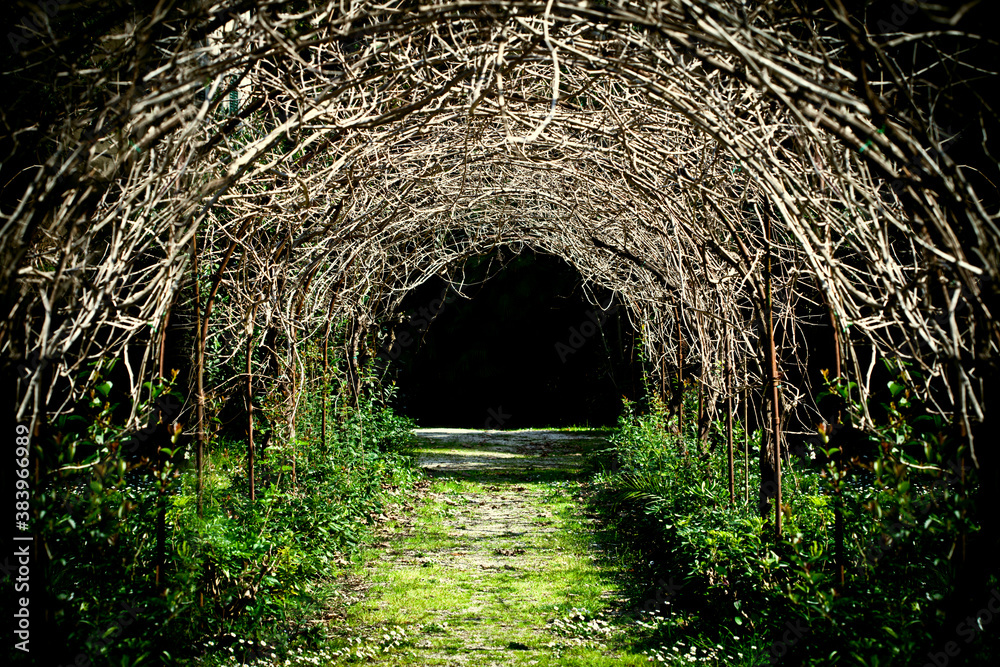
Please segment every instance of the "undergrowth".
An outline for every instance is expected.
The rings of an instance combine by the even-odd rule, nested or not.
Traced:
[[[976,479],[968,468],[962,476],[955,463],[964,455],[944,424],[913,401],[906,384],[914,375],[901,372],[890,386],[894,400],[885,406],[886,422],[866,431],[863,450],[838,456],[837,441],[824,426],[814,439],[784,457],[784,536],[776,541],[771,523],[758,515],[756,495],[730,503],[726,447],[717,428],[703,443],[692,430],[676,434],[676,416],[654,399],[642,415],[628,402],[594,481],[593,508],[602,514],[608,532],[622,547],[621,570],[626,574],[642,648],[653,661],[668,664],[910,665],[958,660],[940,651],[957,647],[965,664],[996,664],[996,639],[975,615],[997,589],[985,590],[965,626],[943,627],[947,599],[954,593],[964,540],[973,538],[978,528],[971,520]],[[835,506],[842,503],[844,583],[840,585],[836,554]],[[849,402],[848,386],[830,382],[829,393]],[[760,443],[760,432],[749,437],[755,455]],[[744,436],[742,425],[736,424],[737,442]],[[955,452],[951,461],[941,452]]]
[[[50,623],[44,628],[45,644],[33,646],[32,660],[48,653],[52,664],[98,665],[241,664],[260,658],[290,660],[299,653],[289,647],[306,642],[315,631],[310,622],[322,607],[323,581],[351,562],[375,526],[410,487],[417,474],[408,451],[413,423],[387,408],[391,393],[369,382],[354,407],[344,402],[329,408],[326,442],[319,437],[318,395],[306,393],[294,433],[279,428],[281,414],[264,412],[258,424],[271,427],[266,448],[257,441],[256,500],[250,499],[246,441],[222,433],[214,434],[205,451],[202,511],[198,512],[193,447],[185,443],[180,426],[170,421],[183,401],[170,382],[145,385],[149,398],[138,407],[139,414],[149,414],[147,429],[124,428],[107,375],[111,362],[91,369],[89,381],[94,388],[70,416],[54,422],[39,452],[45,468],[55,472],[40,485],[35,526],[49,557],[34,573],[45,580]]]

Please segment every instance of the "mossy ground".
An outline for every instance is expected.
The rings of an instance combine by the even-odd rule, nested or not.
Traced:
[[[594,527],[578,496],[587,453],[607,444],[593,432],[524,431],[508,433],[419,430],[418,461],[428,474],[413,511],[384,524],[382,540],[354,575],[342,621],[329,626],[331,644],[340,649],[337,662],[362,659],[388,665],[626,665],[647,663],[647,656],[628,651],[628,625],[615,617],[619,604],[611,567],[595,540]]]

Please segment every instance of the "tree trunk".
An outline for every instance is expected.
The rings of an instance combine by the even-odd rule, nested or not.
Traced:
[[[726,413],[727,447],[729,478],[730,507],[735,506],[735,477],[733,431],[732,373],[730,353],[731,346],[728,327],[725,332],[725,372],[726,394]]]
[[[197,233],[192,236],[192,255],[195,296],[196,330],[196,398],[197,414],[196,437],[196,464],[197,476],[196,485],[197,513],[199,517],[203,516],[203,458],[205,434],[204,429],[205,402],[204,391],[204,360],[205,350],[202,321],[201,301],[197,244]]]
[[[841,486],[841,478],[843,474],[843,458],[838,450],[835,459],[835,561],[837,566],[839,587],[843,588],[845,581],[845,572],[846,556],[844,550],[844,519],[843,515],[844,507],[843,494]],[[840,379],[841,373],[841,358],[839,330],[834,310],[828,306],[829,314],[834,337],[835,357],[834,382]],[[842,419],[841,406],[837,396],[838,403],[833,418],[835,424],[840,424]]]
[[[255,502],[255,454],[254,431],[253,385],[252,362],[253,341],[256,307],[252,309],[248,331],[246,349],[247,394],[246,392],[248,437],[247,452],[247,458],[249,493],[251,502]]]
[[[776,539],[782,536],[782,489],[781,468],[780,391],[773,318],[772,280],[771,220],[769,215],[765,215],[765,244],[766,248],[764,332],[766,336],[766,350],[769,376],[765,395],[769,393],[769,413],[771,440],[768,447],[761,446],[761,509],[766,515],[770,498],[774,497],[774,529]]]
[[[681,319],[682,313],[679,301],[675,309],[677,325],[677,343],[678,347],[677,358],[678,365],[677,374],[677,388],[676,395],[678,427],[678,432],[682,454],[687,455],[686,445],[683,435],[683,354],[681,331]]]
[[[205,432],[205,410],[204,379],[205,349],[211,312],[220,286],[222,277],[240,241],[245,236],[251,220],[248,216],[230,244],[212,280],[211,290],[205,301],[204,312],[202,316],[200,305],[200,284],[198,278],[197,233],[192,239],[195,279],[195,304],[198,315],[196,319],[198,336],[197,345],[198,437],[197,466],[198,470],[198,515],[202,516],[203,458],[203,452],[206,439]]]
[[[157,459],[159,483],[157,490],[156,547],[154,560],[155,566],[155,585],[158,591],[162,592],[164,585],[163,573],[166,559],[165,535],[166,531],[166,485],[167,481],[165,471],[166,458],[163,452],[163,442],[168,440],[168,427],[167,423],[161,423],[157,433],[157,438],[161,443],[157,448]],[[166,334],[170,313],[170,307],[168,307],[162,325],[159,354],[158,373],[161,383],[165,376],[165,354]],[[164,422],[164,416],[161,410],[160,422]]]
[[[324,334],[322,356],[323,369],[321,379],[321,442],[323,451],[326,452],[327,442],[327,386],[329,373],[328,350],[329,331],[330,329],[328,318]]]
[[[705,376],[706,360],[702,358],[701,372],[699,377],[698,398],[698,410],[696,427],[697,431],[697,437],[700,443],[699,450],[704,451],[704,446],[707,434],[705,422],[705,407],[704,402]]]
[[[749,435],[748,431],[749,425],[748,418],[749,390],[749,379],[746,367],[746,361],[744,358],[744,386],[742,406],[743,410],[744,449],[745,485],[745,503],[749,507],[749,489],[750,467],[749,440]]]

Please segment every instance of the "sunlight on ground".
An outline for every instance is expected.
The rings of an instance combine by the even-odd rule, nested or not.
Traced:
[[[584,453],[607,444],[590,434],[549,431],[488,432],[465,429],[419,429],[418,461],[433,481],[423,493],[412,526],[387,526],[393,537],[387,548],[370,561],[363,575],[368,587],[364,595],[347,610],[346,627],[339,637],[342,658],[364,656],[388,665],[644,665],[648,657],[623,650],[623,628],[609,621],[616,594],[591,531],[591,520],[584,515],[577,497]]]

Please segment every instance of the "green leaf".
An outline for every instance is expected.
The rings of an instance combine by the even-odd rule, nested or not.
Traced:
[[[905,390],[905,386],[899,382],[893,381],[889,381],[888,386],[892,396],[895,397],[901,393]]]
[[[113,385],[111,381],[106,380],[94,388],[103,395],[106,396],[108,395]]]

